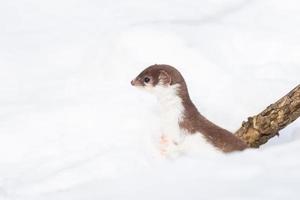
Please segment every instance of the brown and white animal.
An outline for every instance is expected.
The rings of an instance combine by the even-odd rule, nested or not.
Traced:
[[[153,93],[157,97],[161,110],[162,129],[161,142],[161,154],[167,154],[182,148],[180,147],[190,145],[191,140],[197,140],[200,150],[201,151],[214,150],[212,151],[218,150],[224,153],[243,150],[247,148],[246,144],[238,138],[228,131],[216,125],[200,114],[190,98],[186,83],[183,77],[179,71],[173,67],[168,65],[152,65],[140,73],[131,83],[132,85]],[[190,137],[194,135],[198,136],[196,138]]]

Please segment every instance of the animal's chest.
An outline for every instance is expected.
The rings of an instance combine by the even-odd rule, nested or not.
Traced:
[[[164,135],[168,138],[176,143],[178,143],[183,140],[183,138],[185,137],[184,133],[185,134],[179,127],[177,121],[177,125],[175,121],[167,120],[163,120],[162,130],[162,134]]]
[[[182,113],[180,109],[174,109],[174,106],[173,109],[161,109],[161,120],[162,134],[169,138],[169,139],[174,141],[174,142],[178,143],[184,138],[184,134],[185,134],[180,127],[179,124],[182,118]]]

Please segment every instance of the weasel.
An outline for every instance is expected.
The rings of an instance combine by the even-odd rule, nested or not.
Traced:
[[[172,66],[160,64],[161,65],[153,65],[147,68],[139,74],[136,78],[131,81],[132,85],[152,93],[156,96],[161,107],[162,125],[162,133],[160,141],[162,154],[167,154],[172,149],[180,148],[181,143],[182,145],[188,136],[195,135],[201,136],[204,144],[212,149],[216,149],[219,151],[226,153],[236,151],[241,151],[247,148],[247,145],[241,140],[228,131],[218,126],[203,116],[197,109],[190,98],[186,82],[180,72]],[[195,141],[197,138],[193,138]]]

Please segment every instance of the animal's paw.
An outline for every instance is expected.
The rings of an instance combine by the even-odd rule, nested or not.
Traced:
[[[160,138],[160,144],[159,151],[161,156],[168,158],[175,158],[182,154],[181,144],[180,146],[178,143],[174,142],[165,136],[163,134]]]
[[[160,138],[159,147],[160,154],[163,156],[165,156],[167,152],[168,146],[170,145],[170,141],[169,140],[166,136],[162,135]]]

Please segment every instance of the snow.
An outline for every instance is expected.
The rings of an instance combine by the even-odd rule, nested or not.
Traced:
[[[156,98],[132,87],[129,82],[144,68],[155,63],[166,63],[177,67],[186,79],[193,99],[200,111],[211,120],[234,132],[247,117],[256,114],[285,94],[299,83],[300,65],[300,2],[295,0],[212,0],[208,1],[154,0],[76,1],[59,0],[45,1],[29,0],[25,1],[16,0],[0,2],[0,195],[0,200],[32,200],[157,199],[273,199],[299,199],[300,170],[300,120],[294,123],[282,131],[279,138],[275,138],[258,150],[248,150],[244,152],[218,156],[190,154],[174,159],[164,159],[157,155],[156,145],[160,128]]]

